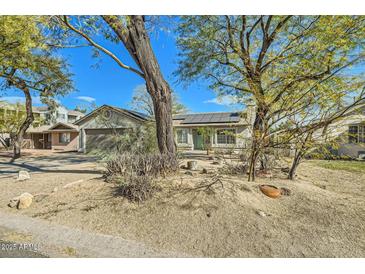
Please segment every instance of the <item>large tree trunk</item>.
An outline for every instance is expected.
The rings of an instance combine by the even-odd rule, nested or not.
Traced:
[[[144,17],[142,16],[128,16],[127,21],[127,27],[125,27],[117,16],[103,16],[103,18],[121,40],[132,57],[143,73],[143,76],[146,81],[147,90],[151,96],[154,104],[155,117],[156,123],[156,131],[159,149],[162,154],[167,153],[175,153],[176,151],[174,141],[172,115],[172,104],[171,91],[170,87],[162,75],[159,65],[152,49],[148,33],[145,28]]]
[[[33,113],[32,110],[32,100],[29,89],[28,88],[24,82],[23,81],[21,82],[16,84],[16,86],[22,90],[24,94],[26,99],[25,103],[26,111],[26,117],[15,135],[14,134],[13,141],[13,158],[16,159],[20,157],[21,155],[21,148],[24,136],[26,131],[32,123],[34,119]]]
[[[258,106],[256,110],[255,119],[253,126],[253,136],[252,140],[250,160],[249,171],[248,181],[255,181],[256,166],[259,155],[262,149],[265,144],[264,143],[266,139],[266,130],[267,132],[266,119],[267,110],[266,108],[262,106]]]

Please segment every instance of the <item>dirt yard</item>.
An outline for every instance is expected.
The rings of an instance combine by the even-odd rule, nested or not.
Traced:
[[[246,176],[234,176],[220,175],[217,171],[218,165],[214,165],[208,160],[198,160],[199,167],[208,168],[208,174],[202,174],[199,170],[188,176],[183,168],[178,176],[161,180],[160,184],[163,190],[157,193],[154,198],[141,204],[132,203],[118,195],[117,186],[103,181],[100,166],[91,158],[77,154],[40,156],[27,156],[10,164],[8,158],[0,157],[0,211],[26,215],[93,232],[116,235],[146,244],[158,249],[180,252],[199,257],[365,257],[365,173],[322,168],[315,162],[305,162],[300,166],[297,180],[293,182],[288,180],[279,172],[272,178],[258,178],[256,183],[248,183]],[[24,192],[48,194],[32,204],[29,209],[19,210],[7,207],[8,201]],[[273,199],[269,198],[261,193],[258,186],[263,183],[291,189],[291,195]],[[31,170],[31,179],[21,182],[16,180],[16,172],[21,169]],[[218,174],[221,181],[207,187]]]

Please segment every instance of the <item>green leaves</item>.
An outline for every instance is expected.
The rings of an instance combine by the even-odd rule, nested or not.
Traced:
[[[55,54],[55,49],[50,45],[55,39],[51,30],[50,22],[47,17],[37,16],[0,16],[0,35],[2,43],[0,43],[0,78],[3,78],[6,83],[5,87],[9,87],[21,82],[26,83],[27,87],[34,92],[38,93],[41,97],[52,97],[65,94],[73,89],[71,74],[67,71],[68,67],[66,61]]]

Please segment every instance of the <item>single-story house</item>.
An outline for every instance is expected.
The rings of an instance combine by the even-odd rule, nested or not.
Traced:
[[[85,152],[97,148],[105,147],[107,145],[113,146],[113,133],[123,133],[126,129],[135,128],[142,125],[151,119],[148,116],[142,113],[111,106],[107,105],[104,105],[91,112],[74,123],[79,129],[79,152]]]
[[[118,133],[122,132],[126,129],[139,126],[150,119],[142,113],[110,106],[104,105],[84,116],[73,123],[65,123],[59,122],[53,125],[46,125],[34,128],[29,128],[25,137],[27,147],[37,149],[48,149],[66,151],[74,151],[85,152],[100,147],[103,142],[111,146],[113,133]]]
[[[183,114],[173,116],[173,124],[175,131],[175,141],[179,150],[203,150],[209,148],[213,150],[226,150],[231,149],[235,150],[239,149],[246,148],[251,139],[252,115],[252,111],[249,107],[247,111],[241,112],[226,112]]]
[[[86,152],[93,149],[113,146],[115,134],[124,132],[128,129],[138,127],[151,120],[146,114],[107,105],[103,105],[71,124],[59,122],[51,126],[44,126],[28,129],[26,138],[29,142],[29,148],[48,149]],[[173,116],[173,124],[175,135],[175,140],[178,150],[206,150],[208,144],[211,150],[235,150],[248,147],[251,140],[252,128],[254,116],[254,106],[248,106],[244,112],[220,112],[179,114]],[[336,152],[341,156],[348,156],[354,158],[362,158],[365,153],[365,106],[361,106],[347,115],[339,121],[332,124],[328,127],[326,136],[332,139],[335,138],[339,140],[339,146]]]
[[[146,114],[107,105],[103,105],[73,123],[58,123],[52,126],[43,126],[36,128],[30,128],[27,132],[27,138],[29,139],[31,148],[86,152],[94,149],[113,146],[114,133],[121,133],[128,129],[138,127],[151,120]],[[173,116],[173,124],[175,131],[175,141],[179,150],[200,150],[205,149],[205,145],[209,143],[212,150],[221,149],[232,149],[245,148],[250,138],[250,123],[252,123],[252,112],[250,107],[244,112],[199,113],[193,114],[181,114]],[[201,130],[208,128],[210,131],[209,137],[203,137]]]

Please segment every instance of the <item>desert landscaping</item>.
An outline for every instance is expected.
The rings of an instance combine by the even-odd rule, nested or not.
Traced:
[[[159,188],[152,198],[140,203],[133,202],[120,195],[118,185],[103,180],[104,165],[90,156],[74,153],[49,153],[41,157],[34,151],[13,162],[3,155],[0,159],[0,181],[1,185],[0,200],[0,211],[9,214],[17,214],[44,220],[53,224],[59,224],[89,232],[118,236],[128,240],[139,242],[156,250],[174,252],[180,256],[217,257],[363,257],[365,253],[365,201],[364,196],[365,162],[353,162],[360,168],[352,170],[331,169],[330,161],[305,161],[299,168],[296,180],[288,180],[280,168],[276,169],[269,175],[258,176],[255,182],[247,182],[247,175],[224,175],[225,161],[216,162],[206,155],[195,155],[198,169],[191,171],[183,168],[189,159],[182,159],[179,172],[161,179],[158,183]],[[264,183],[287,189],[287,193],[275,199],[265,196],[258,187]],[[34,197],[28,208],[20,209],[8,205],[11,199],[24,193],[29,193]],[[31,178],[21,181],[16,178],[21,169],[29,172]]]

